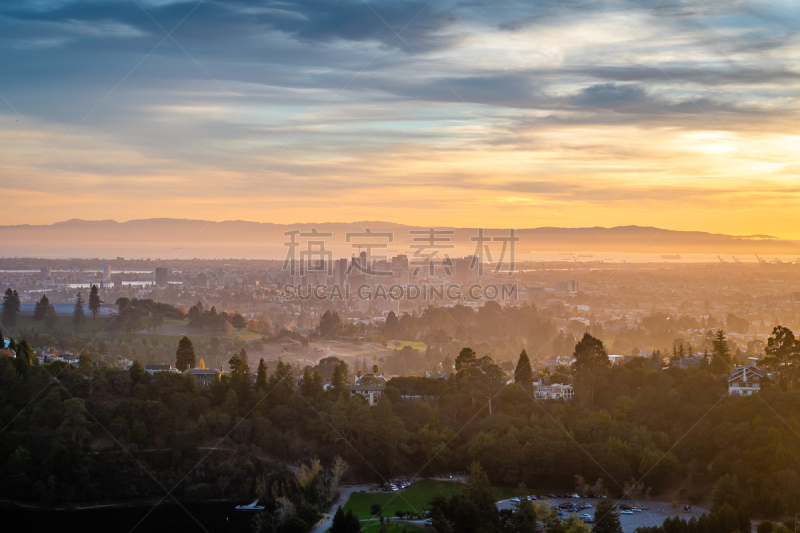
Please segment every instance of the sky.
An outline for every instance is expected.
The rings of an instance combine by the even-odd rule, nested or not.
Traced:
[[[669,229],[800,238],[800,103],[800,3],[789,1],[562,0],[558,1],[334,0],[284,1],[256,0],[196,1],[146,0],[4,0],[0,5],[0,225],[47,224],[74,218],[123,221],[155,217],[288,223],[381,220],[415,225],[510,228],[642,225]]]

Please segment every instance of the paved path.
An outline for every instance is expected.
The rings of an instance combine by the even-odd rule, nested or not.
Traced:
[[[323,533],[331,527],[333,516],[339,506],[344,507],[352,494],[363,490],[367,490],[375,484],[364,484],[366,485],[361,485],[342,487],[340,490],[340,495],[338,500],[331,508],[330,513],[327,518],[317,524],[311,531]]]

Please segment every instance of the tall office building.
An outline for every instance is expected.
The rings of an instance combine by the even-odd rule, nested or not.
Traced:
[[[563,292],[574,293],[578,292],[579,282],[571,280],[564,282],[554,282],[554,290],[557,292]]]
[[[157,287],[166,287],[168,279],[169,273],[169,269],[166,267],[157,267],[155,271],[156,283]]]
[[[111,270],[111,266],[108,264],[106,264],[103,269],[103,280],[108,281],[110,278]]]
[[[223,268],[219,268],[217,272],[217,283],[220,287],[225,285],[225,272]]]
[[[339,258],[334,263],[333,280],[334,284],[339,285],[342,289],[346,282],[346,274],[348,263],[347,258]]]

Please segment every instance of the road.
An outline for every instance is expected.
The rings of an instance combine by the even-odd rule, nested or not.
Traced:
[[[325,518],[314,527],[311,531],[321,533],[326,531],[331,527],[333,516],[339,506],[344,507],[352,494],[363,490],[367,490],[375,484],[365,484],[363,485],[359,485],[343,487],[340,490],[340,495],[338,500],[331,508],[330,514],[325,516]]]
[[[624,514],[619,517],[624,533],[633,533],[638,527],[655,526],[660,526],[667,517],[679,516],[688,519],[692,516],[698,516],[710,512],[705,509],[694,507],[692,513],[671,511],[669,502],[651,501],[646,504],[649,509],[629,515]],[[578,516],[588,513],[593,516],[598,500],[591,498],[570,499],[560,498],[548,498],[540,501],[547,501],[554,507],[565,502],[591,504],[592,508],[577,512]],[[513,504],[510,499],[498,502],[498,508],[503,509],[512,508]],[[644,506],[645,502],[638,502],[639,506]],[[565,510],[563,518],[567,518],[568,514]],[[632,507],[637,504],[626,502]]]

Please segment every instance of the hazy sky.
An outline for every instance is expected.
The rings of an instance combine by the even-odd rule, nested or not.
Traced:
[[[163,217],[282,222],[386,220],[412,224],[505,227],[649,225],[674,229],[800,237],[800,127],[797,98],[800,94],[800,2],[635,0],[627,1],[334,1],[2,0],[0,14],[0,225],[55,222],[72,218],[124,220]]]

